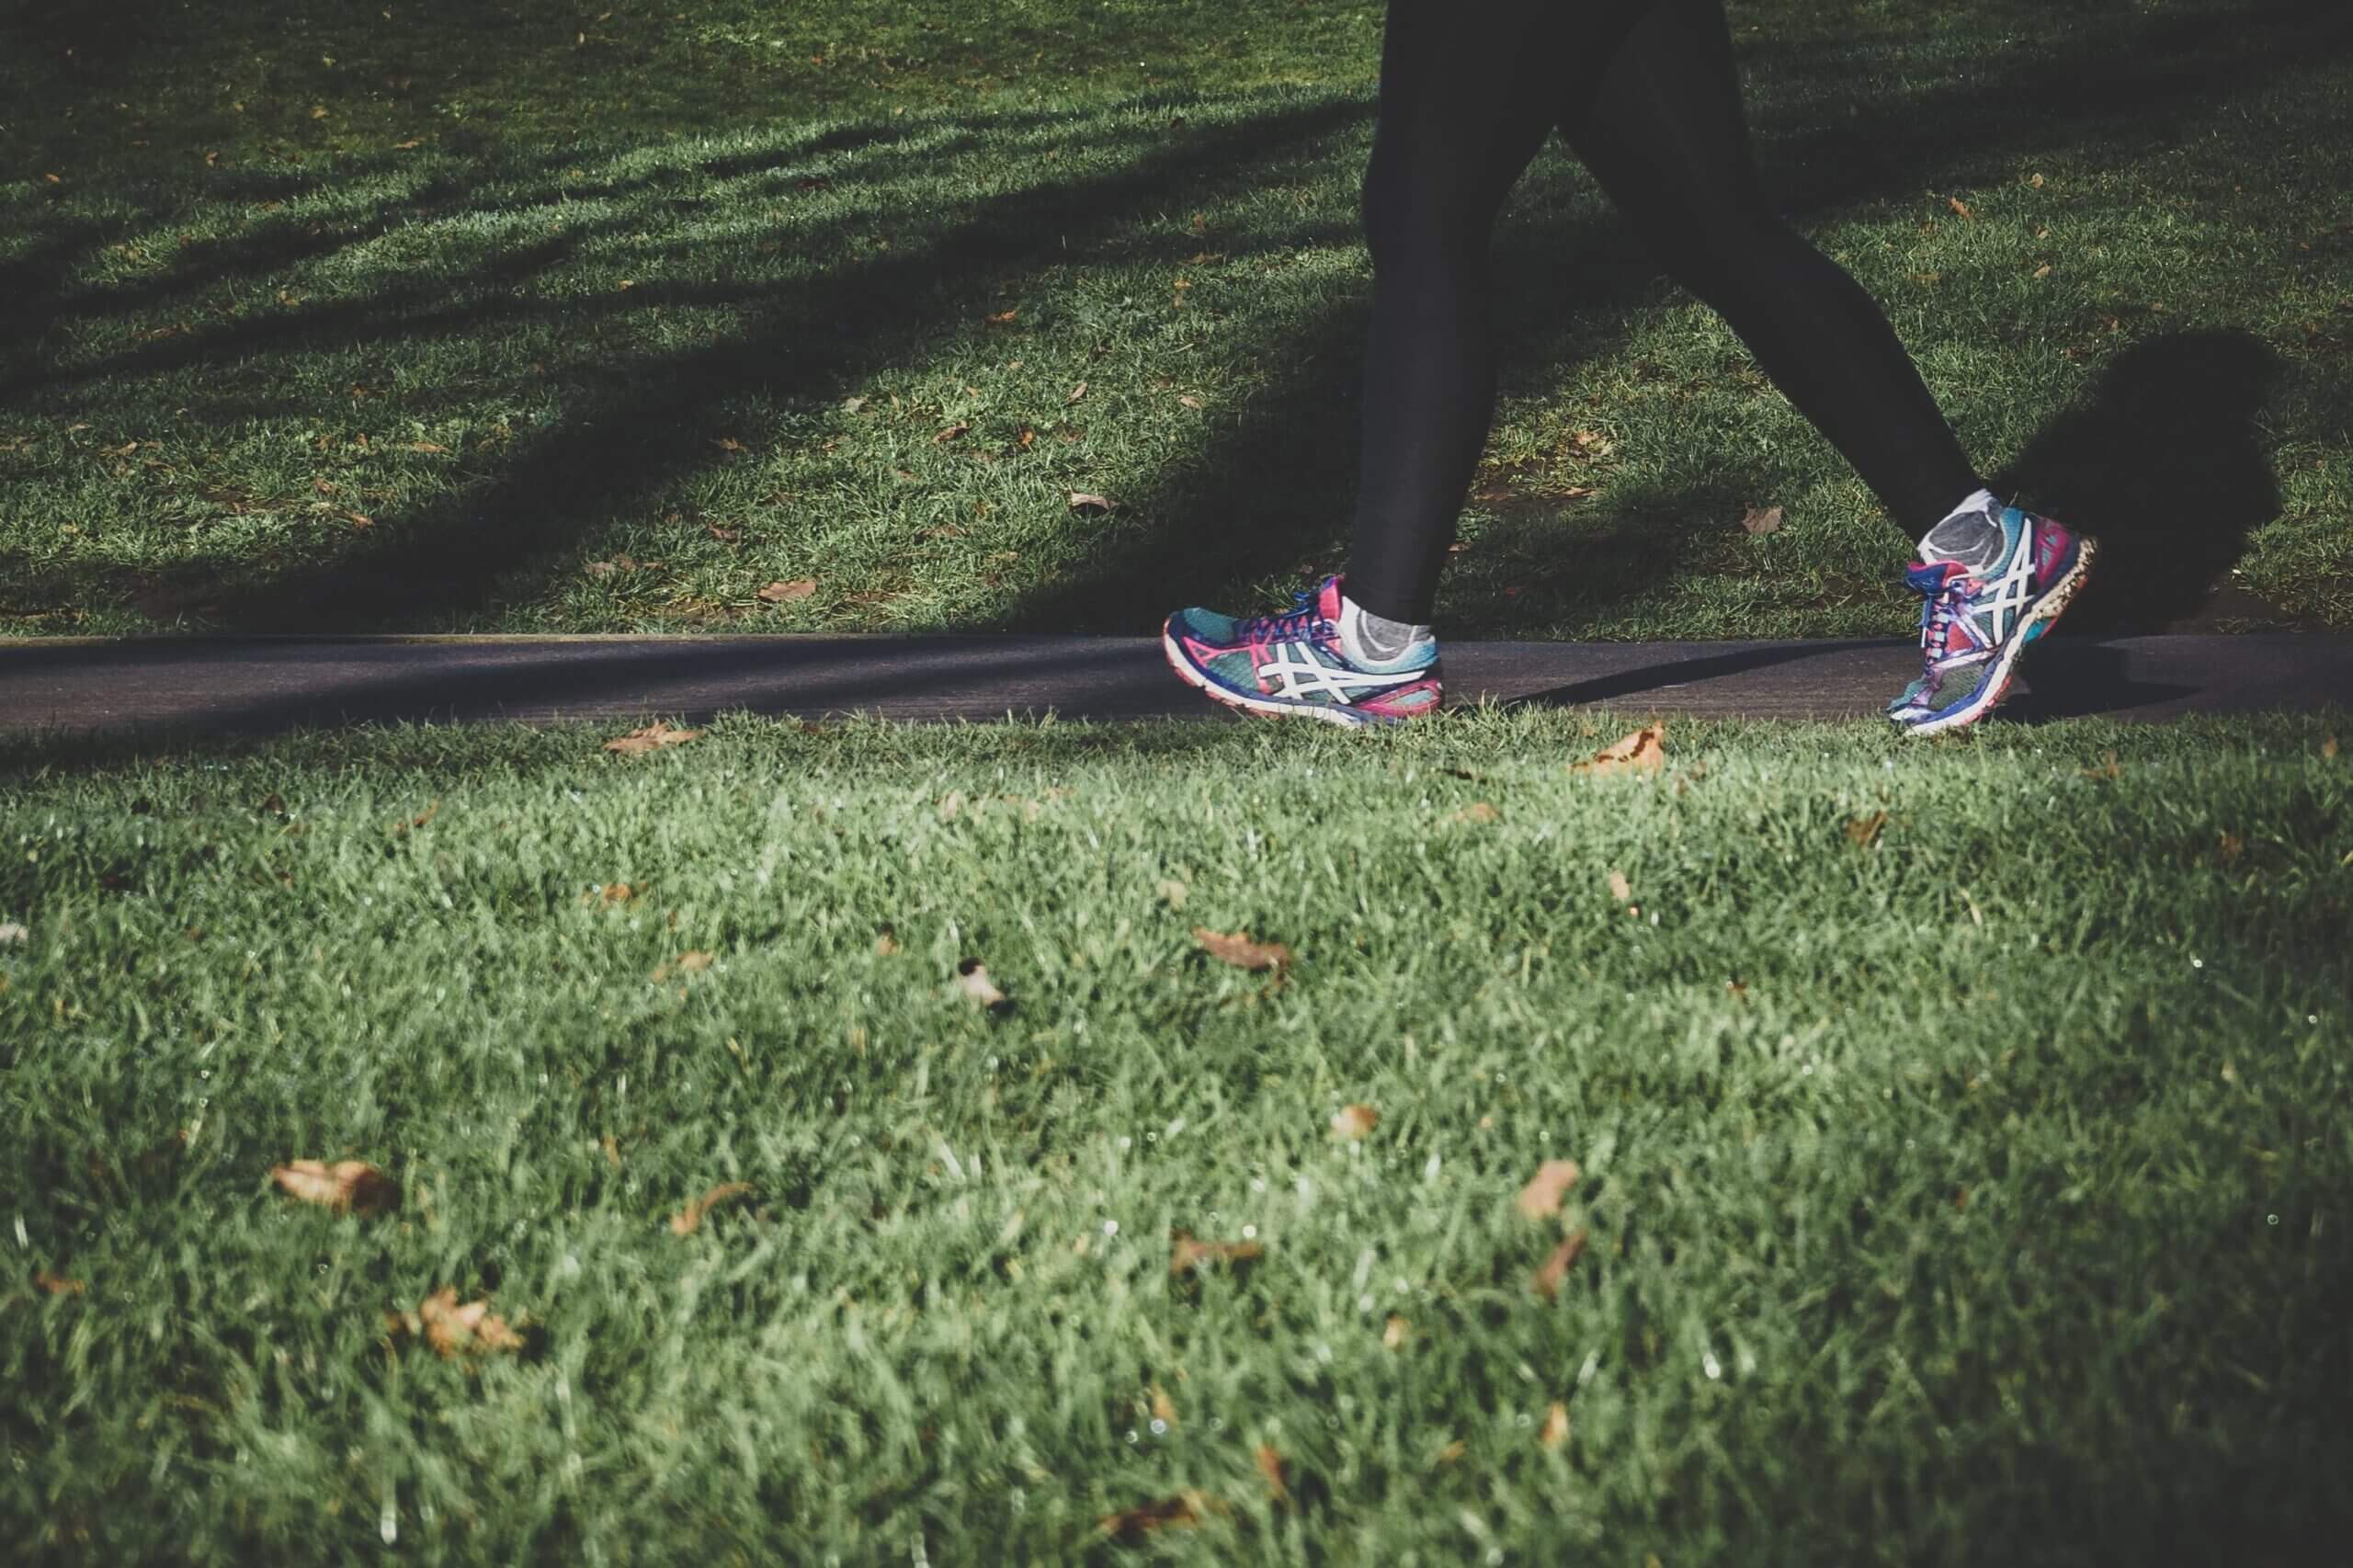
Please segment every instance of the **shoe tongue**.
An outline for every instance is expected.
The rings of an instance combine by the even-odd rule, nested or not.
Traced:
[[[1915,562],[1909,564],[1904,574],[1905,584],[1914,590],[1925,594],[1932,594],[1941,591],[1952,577],[1967,574],[1967,567],[1959,562]]]

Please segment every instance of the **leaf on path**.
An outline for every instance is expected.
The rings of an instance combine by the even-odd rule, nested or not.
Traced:
[[[316,1160],[298,1160],[272,1167],[270,1174],[277,1186],[299,1200],[325,1206],[336,1213],[380,1214],[398,1208],[402,1197],[397,1183],[377,1167],[363,1161],[348,1160],[331,1165]]]
[[[1741,525],[1745,531],[1753,536],[1775,532],[1782,526],[1783,509],[1778,506],[1768,508],[1746,508],[1741,520]]]
[[[681,1211],[671,1218],[669,1224],[672,1233],[682,1236],[691,1234],[699,1228],[705,1215],[716,1206],[753,1191],[750,1184],[739,1180],[715,1185],[697,1199],[689,1200]]]
[[[1222,961],[1252,971],[1288,968],[1292,956],[1287,947],[1279,943],[1257,943],[1251,938],[1246,929],[1231,934],[1219,933],[1204,927],[1194,927],[1191,933],[1200,946],[1211,956]]]
[[[1185,1229],[1172,1228],[1170,1274],[1178,1276],[1216,1264],[1245,1265],[1259,1259],[1265,1252],[1262,1244],[1254,1241],[1232,1242],[1202,1241]]]
[[[603,749],[624,756],[638,756],[664,747],[684,744],[699,738],[706,733],[701,730],[675,727],[663,721],[658,721],[654,724],[607,743]]]
[[[1087,512],[1107,513],[1117,505],[1109,498],[1095,494],[1074,492],[1069,496],[1067,506],[1072,512],[1084,514]]]
[[[1101,1517],[1097,1529],[1112,1539],[1134,1540],[1165,1528],[1196,1527],[1208,1513],[1226,1513],[1225,1506],[1197,1489],[1188,1489],[1180,1494]]]
[[[1385,1349],[1395,1350],[1400,1348],[1411,1339],[1411,1326],[1407,1319],[1398,1315],[1392,1315],[1386,1320],[1381,1341]]]
[[[1530,1289],[1548,1301],[1553,1300],[1566,1274],[1581,1256],[1587,1244],[1587,1232],[1580,1227],[1560,1243],[1529,1279]]]
[[[1888,820],[1888,813],[1882,810],[1872,812],[1870,816],[1849,820],[1845,825],[1845,835],[1850,842],[1860,847],[1870,847],[1876,842]]]
[[[1539,1431],[1539,1440],[1541,1446],[1550,1449],[1560,1447],[1566,1438],[1569,1431],[1568,1411],[1564,1402],[1553,1401],[1549,1406],[1546,1417]]]
[[[1565,1195],[1580,1177],[1581,1170],[1574,1161],[1563,1159],[1545,1160],[1516,1198],[1517,1206],[1522,1216],[1532,1221],[1557,1214]]]
[[[86,1287],[83,1280],[61,1277],[44,1268],[37,1270],[34,1276],[34,1285],[44,1293],[53,1295],[82,1295]]]
[[[413,1314],[403,1314],[403,1326],[422,1335],[437,1353],[448,1358],[465,1351],[510,1351],[521,1348],[524,1340],[503,1318],[490,1312],[488,1299],[460,1305],[454,1288],[445,1287],[420,1302]]]
[[[957,969],[957,986],[961,994],[993,1012],[1010,1006],[1009,999],[994,983],[982,960],[977,958],[966,958],[960,962]]]
[[[1631,884],[1622,870],[1613,869],[1608,874],[1608,886],[1611,896],[1616,903],[1625,904],[1631,901]]]
[[[1654,773],[1664,767],[1664,724],[1653,724],[1642,728],[1597,753],[1591,758],[1570,765],[1570,772],[1601,774],[1622,770]]]
[[[1279,1504],[1288,1501],[1289,1494],[1285,1477],[1285,1464],[1280,1453],[1269,1444],[1262,1443],[1256,1449],[1254,1457],[1257,1470],[1267,1483],[1270,1501]]]
[[[1351,1142],[1361,1141],[1376,1128],[1380,1119],[1379,1112],[1371,1106],[1358,1103],[1345,1106],[1331,1118],[1330,1126],[1333,1134],[1344,1141]]]
[[[806,599],[815,594],[818,585],[814,579],[805,578],[789,581],[774,581],[758,589],[757,597],[762,601],[772,605]]]

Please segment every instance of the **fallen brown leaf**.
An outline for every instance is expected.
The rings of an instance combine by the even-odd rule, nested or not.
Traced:
[[[419,453],[433,454],[446,453],[449,449],[442,445],[427,440],[421,440],[404,444],[403,449]]]
[[[2040,279],[2048,277],[2052,270],[2052,264],[2045,263],[2039,267],[2031,276],[2035,278]]]
[[[1530,1289],[1548,1301],[1554,1299],[1561,1284],[1587,1244],[1587,1233],[1580,1227],[1560,1243],[1530,1278]]]
[[[1406,1319],[1398,1315],[1392,1315],[1387,1319],[1382,1335],[1382,1344],[1385,1349],[1395,1350],[1401,1348],[1411,1337],[1411,1326]]]
[[[770,604],[791,602],[811,597],[818,587],[815,580],[805,578],[789,581],[774,581],[758,590],[757,597],[762,601]]]
[[[689,950],[679,955],[676,960],[657,965],[651,976],[654,982],[660,983],[670,978],[675,974],[699,973],[708,970],[715,960],[712,953],[701,950]]]
[[[1279,943],[1260,943],[1253,941],[1246,929],[1230,935],[1215,932],[1204,927],[1194,927],[1191,933],[1200,946],[1213,957],[1224,962],[1253,971],[1272,968],[1279,970],[1289,967],[1292,956],[1287,947]]]
[[[986,322],[992,324],[1012,324],[1017,317],[1017,307],[998,313],[991,314],[985,317]]]
[[[1285,1467],[1283,1458],[1271,1445],[1263,1443],[1257,1446],[1254,1456],[1256,1468],[1267,1485],[1270,1501],[1279,1504],[1285,1502],[1289,1495],[1285,1476]]]
[[[2319,755],[2325,759],[2333,760],[2339,753],[2339,744],[2337,739],[2334,734],[2325,738],[2319,748]]]
[[[1433,1460],[1433,1468],[1449,1465],[1460,1460],[1467,1451],[1467,1443],[1460,1438],[1446,1444],[1438,1450]]]
[[[1081,381],[1065,399],[1065,406],[1074,404],[1083,399],[1088,389],[1088,383]]]
[[[1845,833],[1849,841],[1859,846],[1869,847],[1874,844],[1888,821],[1888,813],[1883,809],[1865,817],[1849,820],[1845,825]]]
[[[1263,1245],[1254,1241],[1233,1242],[1201,1241],[1181,1227],[1171,1230],[1172,1250],[1170,1274],[1180,1276],[1189,1271],[1214,1264],[1245,1264],[1258,1259],[1264,1253]]]
[[[938,431],[933,438],[935,444],[942,444],[958,439],[968,434],[972,427],[968,422],[958,422],[951,424]]]
[[[1199,411],[1203,405],[1199,399],[1189,394],[1184,394],[1179,397],[1178,401],[1181,406]]]
[[[1107,512],[1114,508],[1116,504],[1109,498],[1096,494],[1072,492],[1066,504],[1072,512],[1084,512],[1087,511]]]
[[[1591,758],[1570,765],[1570,771],[1601,773],[1621,770],[1654,772],[1663,767],[1665,758],[1663,743],[1664,724],[1654,724],[1642,728],[1598,752]]]
[[[994,1009],[1005,1005],[1007,999],[993,983],[982,960],[976,958],[966,958],[958,966],[958,987],[963,995],[986,1007]]]
[[[83,1280],[58,1276],[44,1268],[37,1270],[34,1277],[34,1285],[48,1295],[78,1295],[85,1293],[85,1286]]]
[[[1366,1104],[1350,1104],[1344,1107],[1332,1117],[1330,1125],[1333,1134],[1345,1141],[1355,1142],[1365,1138],[1377,1127],[1380,1119],[1378,1109]]]
[[[1154,1418],[1173,1426],[1176,1422],[1177,1415],[1176,1406],[1165,1389],[1155,1381],[1151,1387],[1151,1409]]]
[[[1631,884],[1622,870],[1612,869],[1608,875],[1608,886],[1611,896],[1616,903],[1623,904],[1631,901]]]
[[[1451,814],[1449,820],[1468,824],[1491,824],[1500,819],[1500,812],[1490,802],[1479,801]]]
[[[1745,509],[1740,523],[1745,531],[1753,536],[1776,532],[1783,524],[1783,509],[1778,506],[1762,509],[1752,507]]]
[[[671,1218],[669,1224],[674,1234],[684,1236],[693,1233],[699,1226],[705,1215],[715,1206],[752,1192],[751,1185],[741,1180],[717,1184],[697,1199],[689,1200],[681,1211]]]
[[[426,1339],[438,1353],[446,1357],[466,1350],[506,1351],[519,1349],[524,1342],[504,1319],[490,1312],[488,1299],[460,1305],[454,1288],[446,1287],[420,1302],[415,1313]]]
[[[1162,879],[1157,882],[1155,891],[1174,910],[1182,911],[1189,895],[1189,887],[1186,882],[1174,879]]]
[[[1522,1216],[1531,1221],[1537,1221],[1558,1213],[1565,1195],[1580,1177],[1581,1170],[1574,1161],[1563,1159],[1550,1159],[1541,1163],[1539,1169],[1518,1193],[1515,1202]]]
[[[1551,1403],[1545,1419],[1539,1431],[1539,1442],[1545,1448],[1558,1448],[1566,1439],[1569,1430],[1568,1412],[1564,1402],[1555,1401]]]
[[[300,1200],[323,1205],[336,1213],[379,1214],[398,1208],[401,1195],[398,1185],[383,1172],[364,1161],[349,1160],[330,1165],[317,1160],[299,1160],[272,1167],[271,1177],[281,1189]]]
[[[902,950],[895,936],[894,928],[885,925],[877,934],[874,943],[874,950],[878,956],[894,956]]]
[[[603,749],[624,756],[638,756],[664,747],[684,744],[700,738],[705,731],[672,726],[665,721],[658,721],[654,724],[607,743]]]
[[[1965,220],[1974,221],[1974,214],[1968,205],[1961,200],[1958,196],[1949,198],[1949,207],[1952,211]]]

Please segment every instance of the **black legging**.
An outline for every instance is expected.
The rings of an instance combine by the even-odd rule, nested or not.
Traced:
[[[1669,274],[1725,318],[1782,392],[1846,457],[1909,535],[1922,535],[1981,483],[1882,313],[1855,281],[1779,219],[1759,191],[1721,0],[1389,0],[1375,142],[1363,189],[1364,220],[1377,282],[1365,372],[1360,480],[1347,593],[1377,616],[1429,622],[1438,577],[1494,413],[1496,377],[1486,253],[1505,194],[1555,127]]]

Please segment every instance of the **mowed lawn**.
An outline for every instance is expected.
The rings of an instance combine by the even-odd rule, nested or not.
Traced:
[[[823,1562],[2318,1562],[2348,1522],[2353,1051],[2353,764],[2336,744],[2347,716],[2020,726],[1900,746],[1881,727],[1669,724],[1657,772],[1574,772],[1624,722],[1490,709],[1375,736],[1243,725],[804,726],[738,718],[635,759],[604,750],[612,730],[386,730],[145,756],[17,748],[0,790],[0,1531],[16,1561]],[[299,1158],[372,1162],[398,1207],[340,1216],[275,1189],[272,1166]],[[422,1306],[445,1289],[496,1315],[521,1346],[436,1355]],[[1554,1214],[1516,1201],[1548,1159],[1582,1167]],[[1276,968],[1235,968],[1197,933],[1284,947]],[[1179,1233],[1244,1250],[1171,1271]],[[1531,1279],[1576,1234],[1549,1300]]]
[[[308,7],[203,3],[16,7],[0,23],[0,633],[159,631],[1147,630],[1178,603],[1262,608],[1346,556],[1371,268],[1358,227],[1381,33],[1379,5],[976,3],[950,14],[854,1]],[[2337,7],[2195,0],[2084,7],[2002,0],[1730,0],[1761,159],[1776,202],[1877,295],[1992,480],[2100,537],[2102,575],[2071,628],[2353,626],[2353,371],[2345,96],[2353,85],[2353,22]],[[1504,398],[1438,611],[1457,636],[1692,637],[1899,633],[1917,608],[1893,584],[1908,543],[1711,313],[1670,284],[1557,144],[1529,169],[1496,235]]]

